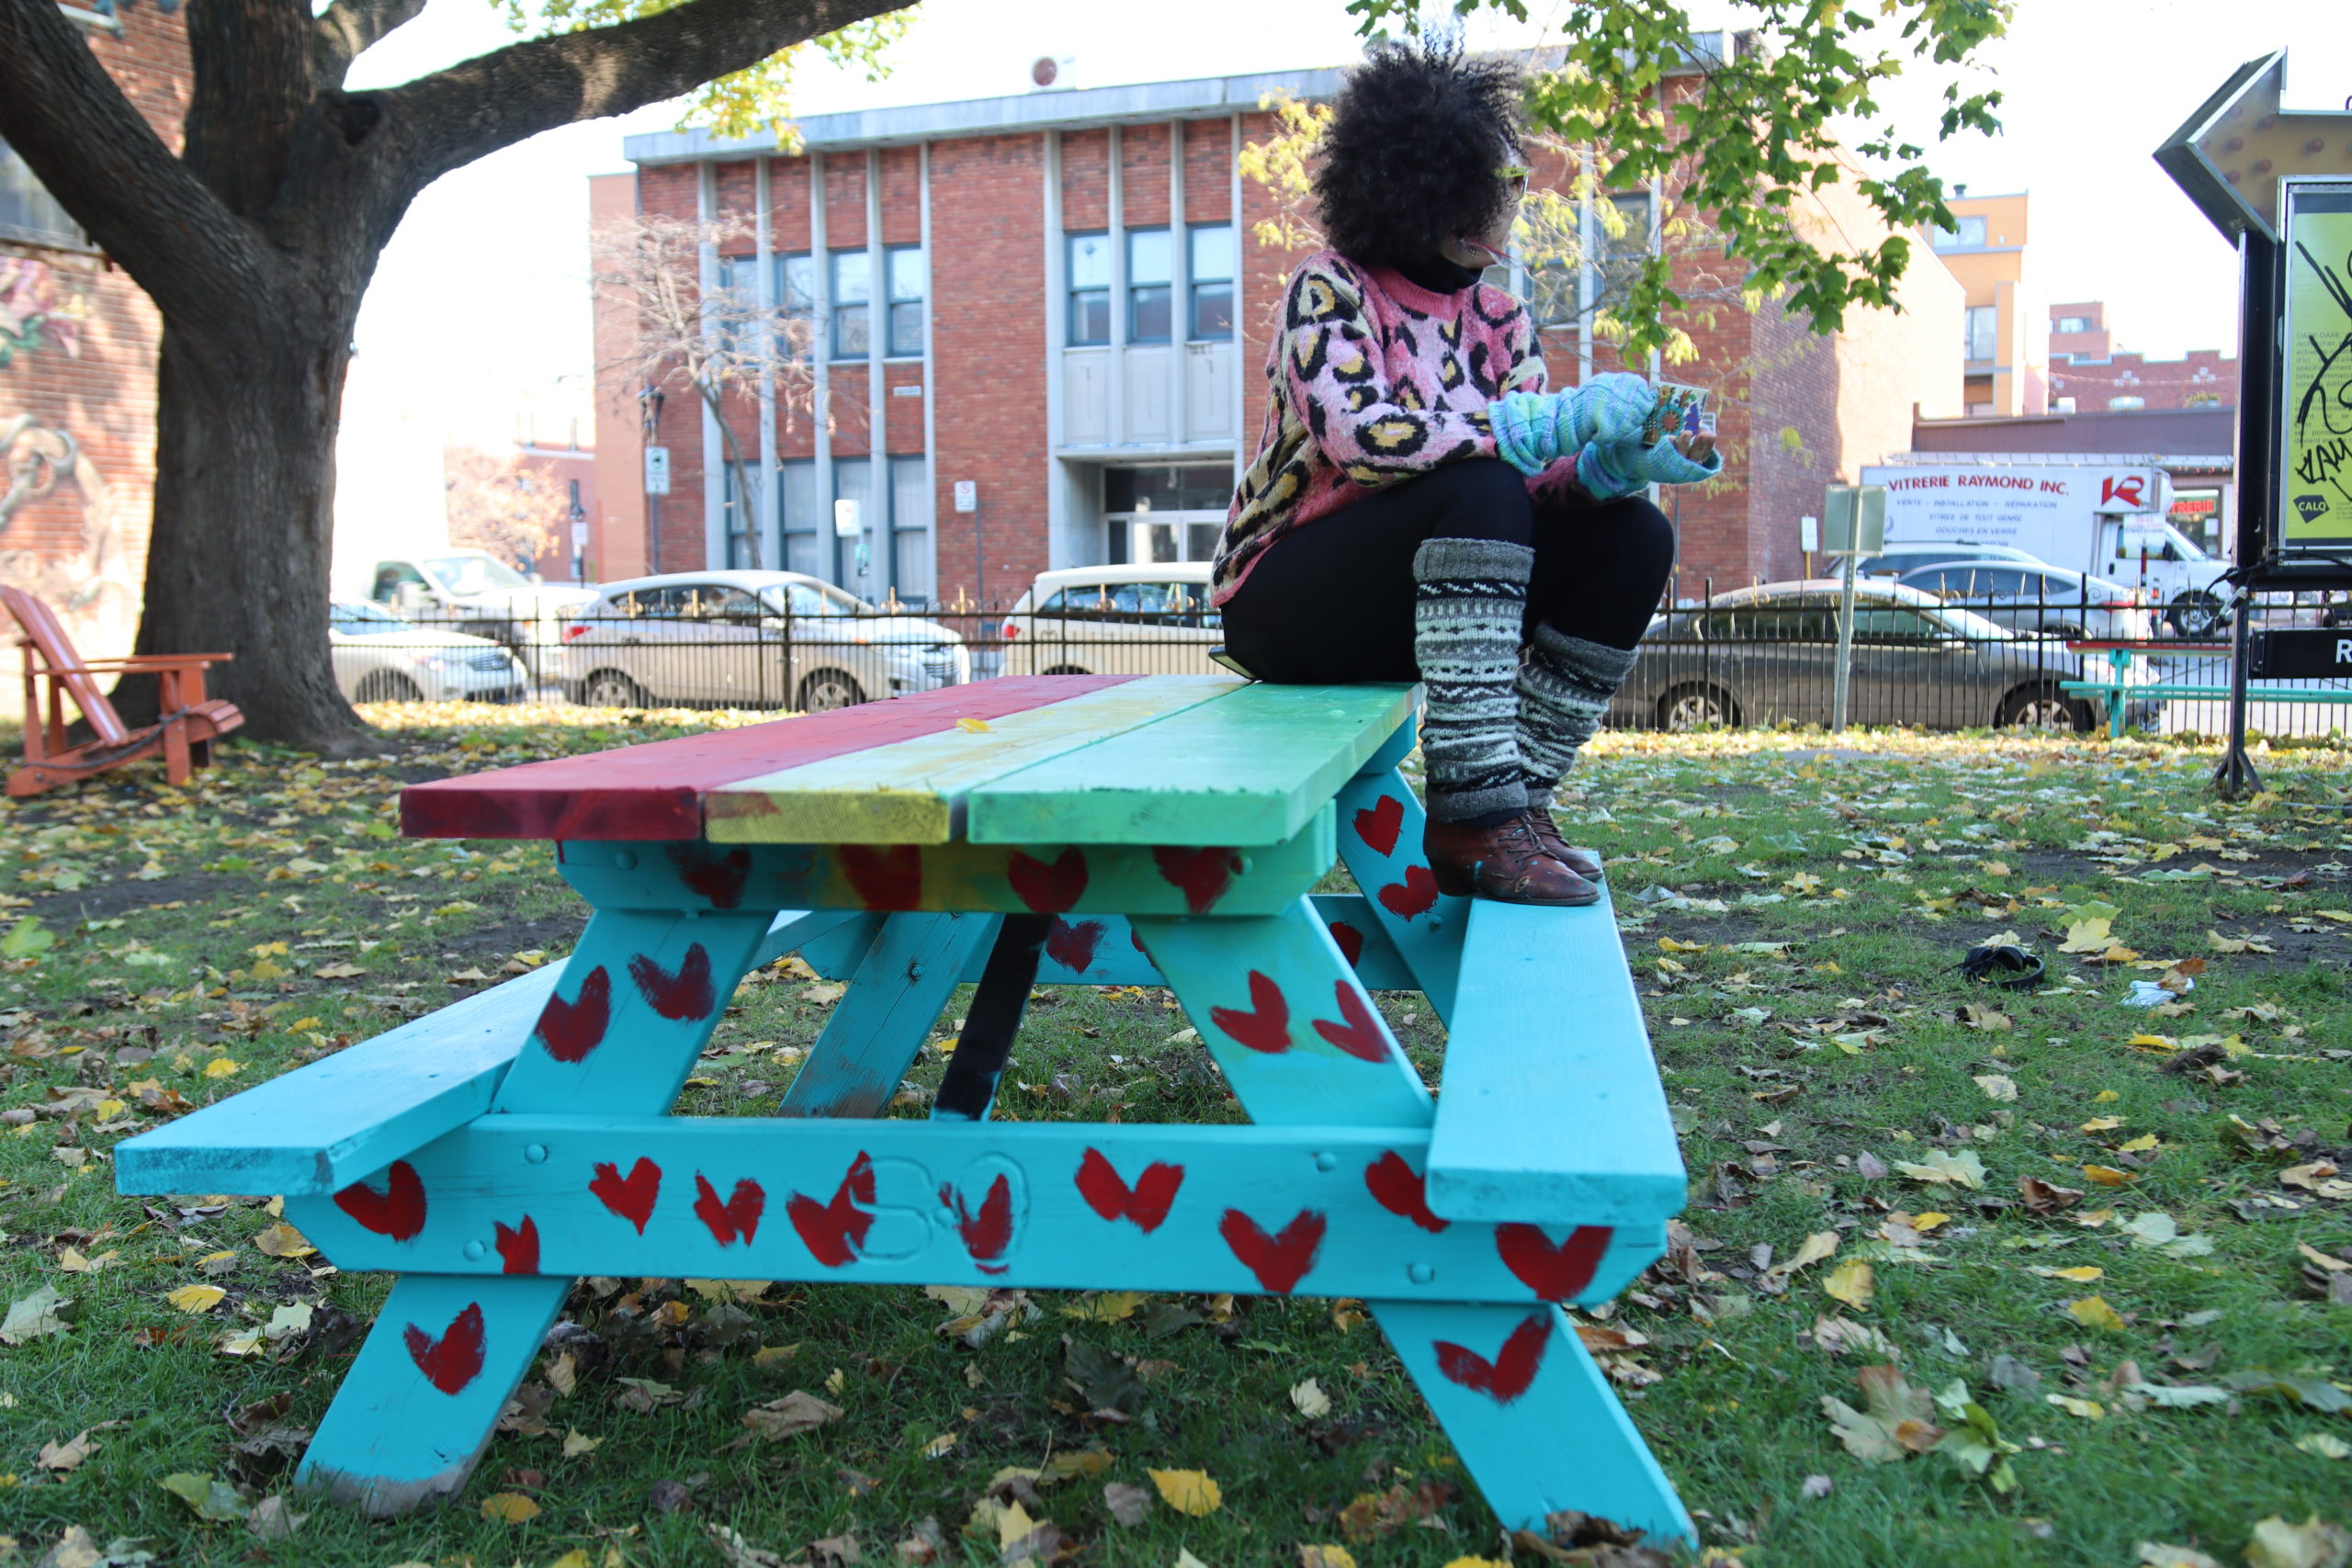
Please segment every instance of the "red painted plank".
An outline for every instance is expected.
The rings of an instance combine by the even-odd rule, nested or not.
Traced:
[[[670,840],[702,837],[704,793],[741,779],[946,730],[963,717],[989,719],[1048,705],[1139,677],[1065,675],[1001,679],[730,730],[527,764],[409,786],[401,795],[402,832],[417,838]]]

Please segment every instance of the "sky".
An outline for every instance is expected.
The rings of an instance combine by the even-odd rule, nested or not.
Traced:
[[[1885,112],[1940,175],[1977,195],[2031,192],[2030,265],[2050,300],[2103,299],[2120,348],[2169,358],[2200,347],[2235,352],[2235,254],[2153,163],[2151,152],[2240,62],[2289,44],[2288,107],[2341,107],[2352,95],[2352,8],[2290,0],[2021,0],[2013,31],[1988,51],[1989,83],[2006,94],[2001,136],[1934,140],[1943,79],[1926,67],[1883,95]],[[443,411],[454,427],[495,441],[516,402],[562,378],[592,372],[585,257],[586,176],[625,169],[623,137],[674,125],[677,108],[658,105],[631,116],[551,131],[447,175],[420,196],[383,255],[355,333],[363,375],[392,402]],[[802,72],[796,107],[804,114],[1025,92],[1030,62],[1041,54],[1069,59],[1064,79],[1086,86],[1330,65],[1362,51],[1343,0],[1191,0],[1179,9],[1048,0],[925,0],[887,79],[875,83],[815,62]],[[431,0],[421,17],[361,57],[353,85],[388,85],[512,41],[487,0]],[[1535,0],[1525,27],[1493,18],[1472,24],[1474,47],[1538,41],[1570,0]],[[1737,25],[1734,6],[1694,0],[1696,26]]]

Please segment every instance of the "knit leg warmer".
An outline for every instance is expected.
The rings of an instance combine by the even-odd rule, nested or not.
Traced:
[[[1526,795],[1517,737],[1518,699],[1514,687],[1533,550],[1526,546],[1488,539],[1437,538],[1423,543],[1416,552],[1415,653],[1424,682],[1425,707],[1422,734],[1429,811],[1442,822],[1524,807]]]
[[[1557,784],[1573,764],[1577,754],[1591,738],[1635,660],[1636,652],[1564,635],[1545,624],[1532,627],[1517,678],[1518,714],[1517,740],[1529,804],[1548,809]]]

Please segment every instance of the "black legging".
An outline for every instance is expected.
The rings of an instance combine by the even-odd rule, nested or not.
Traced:
[[[1418,478],[1372,491],[1340,511],[1299,527],[1268,548],[1224,609],[1223,626],[1231,656],[1261,679],[1288,684],[1419,681],[1414,651],[1414,553],[1430,538],[1499,539],[1535,549],[1526,615],[1568,636],[1626,650],[1634,648],[1657,608],[1676,554],[1672,525],[1659,510],[1641,496],[1576,508],[1537,508],[1521,473],[1500,460],[1479,458],[1453,463]]]

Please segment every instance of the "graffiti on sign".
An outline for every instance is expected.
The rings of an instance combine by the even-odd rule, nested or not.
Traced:
[[[2352,537],[2352,186],[2330,182],[2320,186],[2290,186],[2287,201],[2287,274],[2282,539],[2289,547],[2339,547]]]

